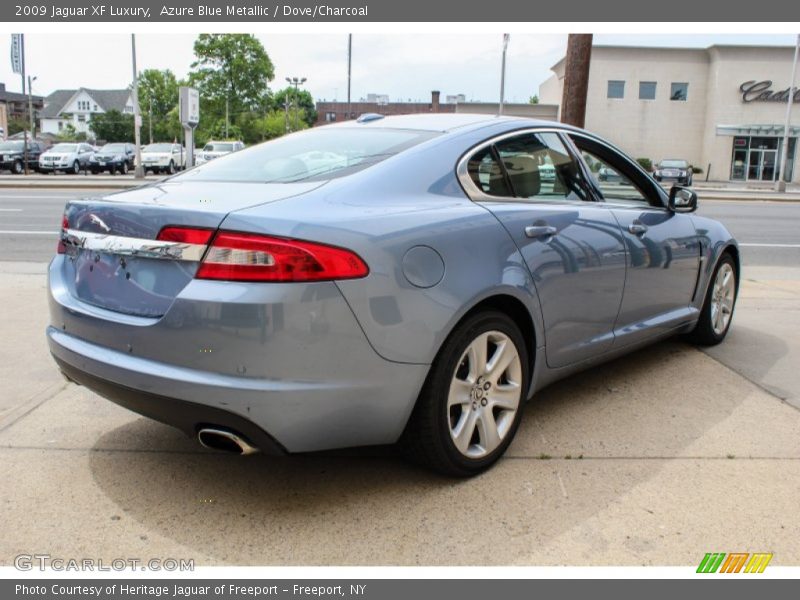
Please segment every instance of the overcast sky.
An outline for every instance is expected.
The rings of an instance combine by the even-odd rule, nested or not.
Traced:
[[[499,74],[502,43],[500,35],[359,35],[353,37],[352,99],[357,100],[369,93],[387,93],[392,100],[429,100],[431,90],[438,89],[443,95],[463,93],[470,100],[497,101],[499,94]],[[46,95],[58,88],[125,88],[131,81],[130,36],[120,34],[38,34],[26,34],[27,72],[38,77],[34,84],[34,93]],[[347,36],[343,34],[257,34],[275,66],[276,77],[269,87],[276,89],[283,87],[287,76],[307,77],[306,87],[316,99],[346,99],[347,79]],[[508,52],[506,99],[511,102],[526,102],[530,95],[538,93],[539,84],[551,75],[550,68],[565,53],[566,35],[512,34]],[[137,68],[171,69],[179,78],[186,76],[193,60],[193,34],[139,34],[137,38]],[[703,47],[713,44],[743,44],[794,45],[794,35],[595,35],[595,44]],[[20,77],[12,72],[9,58],[10,34],[1,34],[0,40],[0,79],[12,91],[20,91]]]

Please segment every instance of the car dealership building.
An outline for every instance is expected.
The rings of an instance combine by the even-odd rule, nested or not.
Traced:
[[[727,181],[774,181],[778,177],[794,47],[714,45],[703,49],[607,46],[596,46],[592,48],[585,128],[612,141],[634,157],[649,158],[655,163],[663,159],[684,159],[703,170],[702,178]],[[787,172],[787,181],[800,181],[800,163],[796,140],[800,134],[800,91],[796,91],[789,145],[790,166]],[[562,59],[552,67],[554,74],[540,86],[541,103],[561,104],[566,59]]]

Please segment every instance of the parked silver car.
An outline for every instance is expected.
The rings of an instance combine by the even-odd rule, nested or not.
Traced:
[[[207,446],[237,452],[306,452],[333,448],[401,442],[411,455],[444,473],[463,477],[485,470],[504,453],[519,426],[524,401],[551,382],[677,333],[703,344],[720,343],[730,327],[740,272],[737,243],[720,223],[694,214],[698,196],[683,187],[666,192],[634,161],[594,134],[551,122],[456,114],[362,119],[293,134],[221,158],[162,182],[106,196],[67,203],[58,251],[49,268],[50,320],[47,336],[53,357],[67,377],[130,409],[181,428]],[[589,158],[621,173],[629,183],[601,188],[586,163]],[[554,178],[543,178],[538,167],[552,164]]]
[[[88,169],[91,160],[95,151],[93,147],[87,143],[79,142],[73,143],[60,143],[56,144],[40,155],[38,167],[40,172],[61,171],[77,174],[82,170]]]
[[[238,151],[244,148],[244,143],[240,141],[210,141],[205,145],[201,151],[196,154],[196,164],[199,165],[230,153]]]

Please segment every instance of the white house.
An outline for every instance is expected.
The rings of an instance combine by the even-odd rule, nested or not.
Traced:
[[[77,132],[90,133],[90,122],[93,114],[104,113],[111,110],[115,110],[125,113],[133,113],[133,103],[131,90],[127,89],[107,90],[96,90],[82,88],[73,90],[56,90],[44,99],[44,108],[39,112],[40,122],[40,130],[44,133],[58,134],[70,123]]]

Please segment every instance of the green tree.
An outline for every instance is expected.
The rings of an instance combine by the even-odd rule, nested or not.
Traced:
[[[78,132],[72,123],[67,123],[59,132],[57,136],[58,141],[69,142],[73,142],[86,141],[87,137],[86,132]]]
[[[24,118],[14,117],[8,119],[8,131],[5,133],[9,136],[16,134],[24,130],[29,129],[30,125],[28,120]]]
[[[295,96],[295,89],[292,85],[274,93],[272,100],[274,110],[284,110],[284,106],[288,101],[289,107],[290,126],[293,130],[298,128],[294,126],[294,112],[296,105],[304,115],[300,118],[309,126],[313,126],[317,119],[317,113],[314,100],[310,92],[303,90],[298,90]]]
[[[103,140],[107,142],[134,142],[134,118],[133,114],[127,113],[122,113],[116,110],[110,110],[104,113],[97,113],[93,114],[90,122],[90,126],[95,135],[98,140]]]
[[[532,95],[529,99],[528,103],[534,105],[539,104],[540,100],[538,95]]]
[[[152,120],[153,141],[172,141],[175,137],[170,130],[167,120],[170,112],[178,106],[179,83],[173,72],[169,70],[148,69],[140,73],[138,81],[138,94],[140,110],[143,116],[142,139],[149,140],[150,120]]]
[[[200,34],[194,44],[195,61],[191,65],[193,70],[190,74],[190,83],[199,89],[201,97],[201,119],[208,119],[212,121],[225,118],[226,102],[231,123],[242,113],[249,111],[262,111],[268,108],[270,100],[268,84],[274,77],[274,66],[262,44],[255,36],[248,34]]]

